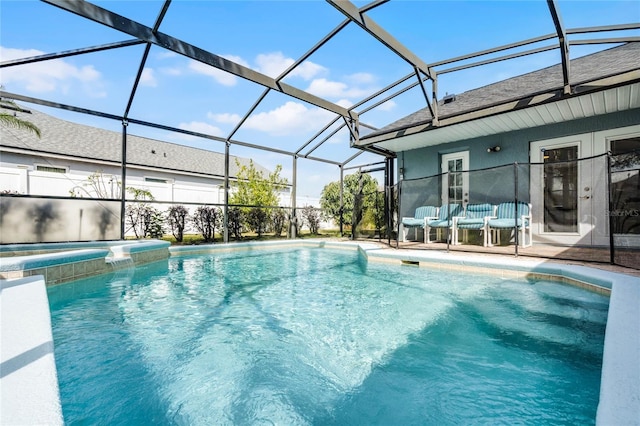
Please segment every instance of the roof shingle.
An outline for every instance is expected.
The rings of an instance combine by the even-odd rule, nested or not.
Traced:
[[[32,109],[29,112],[17,112],[17,116],[35,124],[42,131],[42,137],[38,138],[33,133],[0,125],[0,146],[22,149],[34,152],[58,154],[90,160],[99,160],[120,163],[122,138],[121,133],[66,121]],[[127,139],[127,164],[177,171],[224,177],[224,154],[220,153],[128,134]],[[229,173],[231,177],[237,176],[238,170],[235,160],[237,158],[241,165],[249,165],[249,159],[231,156]],[[270,171],[254,162],[254,167],[266,176]]]

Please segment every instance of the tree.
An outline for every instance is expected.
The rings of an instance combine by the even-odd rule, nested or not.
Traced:
[[[41,136],[41,131],[36,125],[26,120],[21,119],[16,116],[14,111],[21,111],[21,109],[14,101],[4,98],[0,98],[0,106],[3,110],[0,110],[0,122],[4,125],[18,129],[25,130],[35,133],[39,139]],[[13,110],[14,113],[4,112],[7,110]],[[4,87],[0,86],[0,90]]]
[[[182,205],[176,205],[170,207],[167,212],[167,220],[169,224],[171,232],[176,239],[177,242],[183,242],[184,231],[186,227],[186,220],[188,216],[188,212],[187,208]]]
[[[288,180],[279,176],[282,169],[282,165],[277,165],[274,171],[265,178],[262,171],[256,169],[252,160],[250,160],[249,166],[241,165],[236,158],[236,163],[239,168],[237,175],[237,180],[234,184],[235,191],[230,196],[230,203],[240,205],[265,207],[266,206],[277,206],[279,202],[279,192],[287,186]]]
[[[241,214],[236,217],[246,222],[247,226],[256,231],[259,238],[266,228],[270,219],[270,215],[265,207],[277,206],[279,203],[279,192],[283,190],[288,184],[287,179],[279,176],[283,166],[277,165],[274,171],[265,178],[262,171],[258,170],[251,159],[248,166],[240,164],[236,158],[236,163],[239,168],[237,175],[237,180],[234,184],[235,191],[230,195],[229,202],[236,205],[243,206],[252,206],[250,207],[240,207]],[[239,240],[240,236],[241,222],[233,233]],[[231,227],[231,217],[229,221]]]
[[[375,199],[373,195],[377,192],[378,185],[377,180],[373,178],[368,174],[358,172],[347,176],[343,179],[343,196],[344,206],[342,210],[343,223],[348,226],[352,225],[354,201],[356,197],[360,192],[360,185],[362,185],[362,208],[367,209],[371,207],[375,204]],[[321,194],[320,204],[326,216],[333,219],[337,224],[340,220],[341,213],[340,204],[340,181],[328,183],[324,188]]]

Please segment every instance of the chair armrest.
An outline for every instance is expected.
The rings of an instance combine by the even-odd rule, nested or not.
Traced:
[[[432,217],[425,217],[424,220],[424,226],[426,226],[428,221],[431,220],[438,219],[438,217],[436,216]]]
[[[521,220],[523,224],[528,224],[530,225],[532,221],[532,216],[529,212],[529,214],[521,216]]]

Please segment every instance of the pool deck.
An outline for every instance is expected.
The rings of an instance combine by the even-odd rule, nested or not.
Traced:
[[[601,293],[611,295],[605,336],[600,397],[596,421],[598,425],[640,425],[640,305],[640,271],[606,264],[532,257],[451,251],[404,248],[400,250],[381,243],[323,239],[313,240],[281,240],[280,241],[168,247],[165,242],[152,242],[148,244],[109,244],[109,256],[102,261],[112,265],[108,270],[97,268],[94,273],[104,273],[117,267],[128,267],[160,259],[159,251],[165,252],[165,257],[205,253],[303,247],[322,247],[334,249],[357,250],[369,261],[391,263],[444,270],[465,270],[473,272],[498,274],[505,278],[524,278],[532,276],[551,277]],[[101,248],[74,247],[68,252],[63,245],[53,253],[21,256],[19,252],[12,257],[0,259],[0,271],[5,279],[0,281],[1,330],[2,334],[0,384],[2,390],[1,399],[0,424],[63,424],[53,348],[53,342],[46,286],[62,282],[57,272],[47,280],[47,272],[71,263],[78,269],[83,260],[95,262]],[[29,272],[20,276],[15,274],[15,269]],[[85,276],[90,275],[85,268],[80,268]],[[132,258],[136,261],[124,262],[120,260]],[[44,270],[45,274],[36,273]]]

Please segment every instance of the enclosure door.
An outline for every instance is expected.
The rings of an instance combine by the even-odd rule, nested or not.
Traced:
[[[597,170],[592,160],[578,161],[591,155],[591,140],[589,135],[579,135],[570,137],[531,143],[531,160],[533,164],[531,168],[530,184],[534,240],[543,243],[574,245],[588,245],[599,244],[594,239],[594,230],[597,219],[593,213],[593,202],[600,202],[598,195],[594,201],[593,179],[605,180],[604,170]]]
[[[469,170],[469,155],[468,151],[454,153],[442,155],[442,162],[441,167],[442,173],[446,173],[442,181],[442,204],[455,203],[466,206],[469,197],[469,193],[468,173],[461,173]]]

